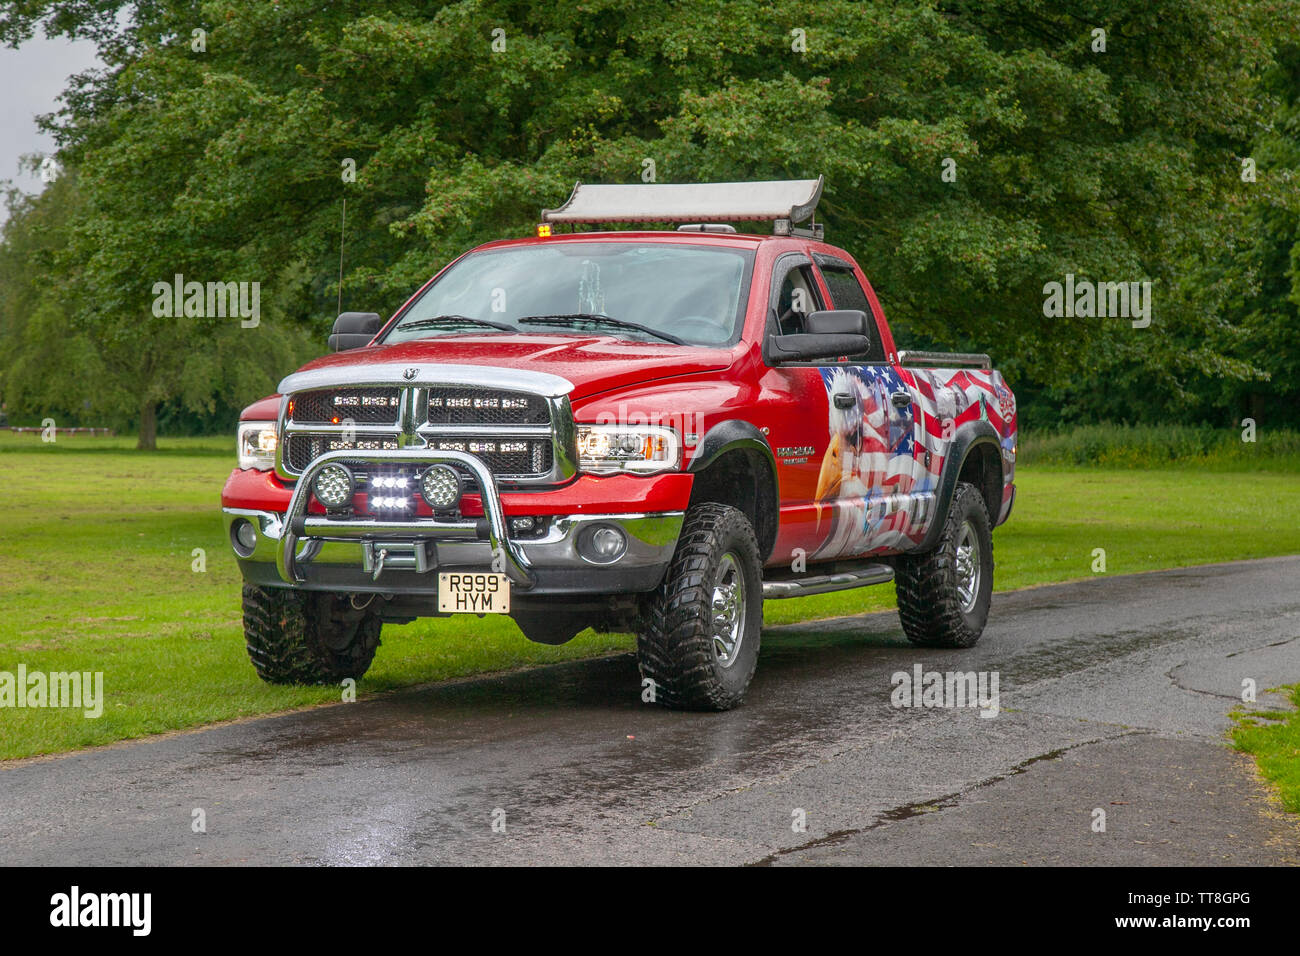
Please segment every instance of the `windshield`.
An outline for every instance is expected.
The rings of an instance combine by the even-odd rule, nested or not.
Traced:
[[[387,344],[468,331],[486,334],[517,334],[594,333],[626,339],[703,346],[724,346],[736,342],[740,334],[754,257],[753,250],[662,242],[563,241],[471,253],[454,264],[403,313],[399,321],[383,340]]]

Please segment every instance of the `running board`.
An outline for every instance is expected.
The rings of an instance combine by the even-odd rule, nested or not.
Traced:
[[[884,583],[894,579],[893,569],[887,565],[874,563],[860,566],[856,568],[824,574],[805,574],[797,576],[784,575],[778,579],[771,579],[763,581],[762,592],[764,599],[780,599],[800,597]]]

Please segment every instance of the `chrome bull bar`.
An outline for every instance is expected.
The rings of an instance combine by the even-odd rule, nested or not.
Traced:
[[[410,535],[424,539],[481,540],[485,534],[493,555],[500,555],[504,561],[503,570],[514,585],[527,590],[536,584],[536,576],[527,558],[516,544],[510,540],[505,514],[494,478],[482,460],[473,455],[458,451],[407,448],[395,450],[369,451],[341,450],[327,453],[312,461],[299,477],[284,518],[283,532],[276,553],[277,572],[282,580],[292,585],[306,581],[298,566],[309,561],[321,542],[329,540],[355,540],[377,535]],[[437,522],[433,520],[333,519],[307,513],[313,482],[320,470],[332,463],[360,466],[405,464],[418,465],[446,464],[458,466],[472,474],[480,491],[484,513],[484,519]],[[306,541],[302,554],[298,548],[300,541]]]

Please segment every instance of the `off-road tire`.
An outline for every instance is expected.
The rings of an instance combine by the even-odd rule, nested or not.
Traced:
[[[663,582],[644,604],[637,640],[638,664],[642,678],[651,680],[655,702],[676,709],[725,711],[739,705],[753,676],[758,657],[762,617],[762,564],[755,532],[742,512],[730,506],[701,502],[688,510],[679,540]],[[715,586],[726,585],[718,576],[722,575],[729,581],[743,580],[743,587],[734,605],[743,610],[739,641],[730,664],[723,663],[713,637]]]
[[[957,485],[939,542],[933,549],[925,553],[900,555],[895,561],[895,586],[900,619],[906,636],[913,644],[932,647],[965,648],[973,646],[980,640],[990,609],[993,577],[993,556],[990,519],[982,495],[973,484],[962,482]],[[974,606],[965,611],[958,586],[957,543],[967,522],[973,531],[980,564]]]
[[[382,622],[378,614],[368,608],[358,609],[353,606],[350,596],[244,585],[242,593],[244,631],[248,654],[258,674],[264,681],[274,684],[334,684],[346,678],[360,678],[368,670],[380,641]]]

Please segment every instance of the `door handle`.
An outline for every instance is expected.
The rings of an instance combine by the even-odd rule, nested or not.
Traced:
[[[835,407],[841,409],[848,409],[854,406],[854,398],[851,394],[843,392],[837,392],[832,395]]]
[[[891,394],[891,401],[894,406],[898,408],[904,408],[910,405],[913,400],[912,395],[906,391],[898,391]]]

